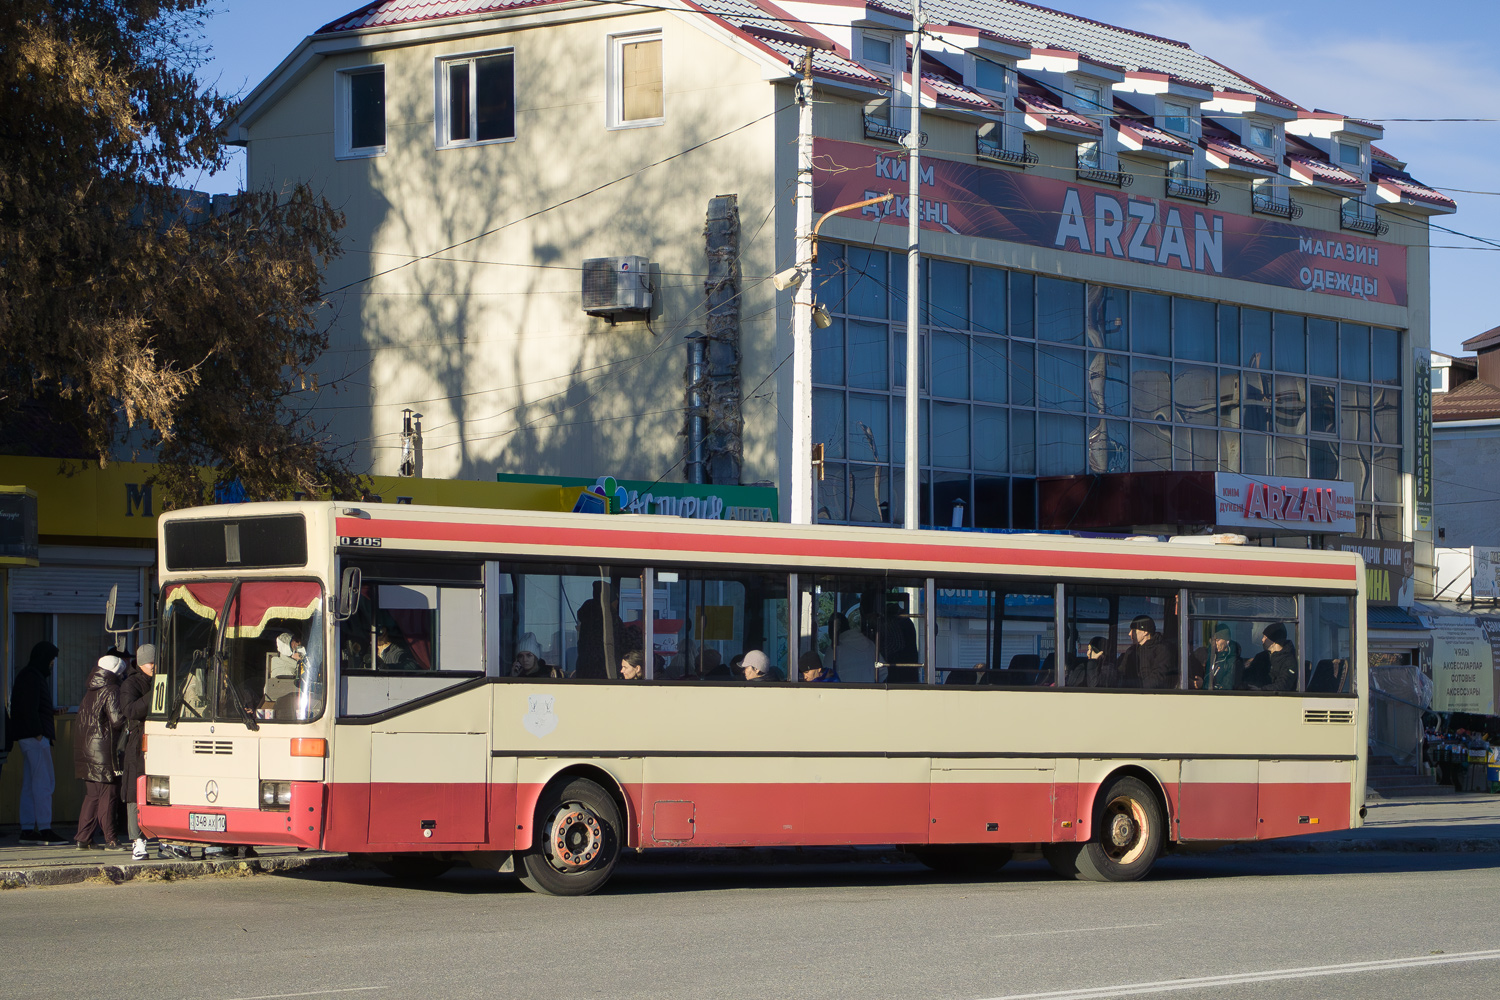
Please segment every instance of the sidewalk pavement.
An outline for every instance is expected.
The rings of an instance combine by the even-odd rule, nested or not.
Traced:
[[[1232,845],[1224,850],[1236,853],[1413,852],[1444,853],[1500,852],[1500,795],[1476,794],[1437,798],[1388,799],[1370,802],[1364,827],[1356,830],[1329,831],[1270,841]],[[167,880],[217,874],[235,876],[271,872],[314,871],[364,867],[358,859],[341,854],[274,847],[258,848],[256,858],[204,860],[196,849],[194,859],[154,857],[139,862],[132,859],[130,850],[76,850],[71,840],[58,847],[19,847],[16,827],[0,830],[0,888],[61,885],[88,881],[118,883],[137,878]],[[907,861],[909,856],[888,848],[799,852],[775,849],[751,852],[771,863],[893,860]],[[711,860],[717,852],[689,850],[685,853]],[[744,864],[744,854],[735,855]]]

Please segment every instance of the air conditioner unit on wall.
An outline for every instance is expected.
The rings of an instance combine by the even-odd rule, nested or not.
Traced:
[[[587,314],[607,317],[612,320],[623,314],[649,315],[652,299],[648,259],[640,256],[618,256],[584,260],[582,267],[582,307]]]

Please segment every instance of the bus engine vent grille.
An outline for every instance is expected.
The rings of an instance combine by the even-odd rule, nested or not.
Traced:
[[[1348,724],[1353,722],[1353,710],[1304,709],[1304,722],[1311,724]]]
[[[211,755],[233,755],[233,742],[226,740],[193,740],[193,750],[194,754]]]

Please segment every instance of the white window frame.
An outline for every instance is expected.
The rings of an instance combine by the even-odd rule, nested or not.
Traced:
[[[666,90],[665,86],[666,66],[664,34],[660,27],[646,30],[607,35],[606,128],[610,130],[619,130],[660,126],[665,123]],[[662,43],[663,97],[663,115],[655,118],[627,120],[623,118],[623,46],[627,44],[655,40]]]
[[[1342,140],[1336,140],[1336,165],[1342,168],[1353,167],[1357,169],[1363,166],[1363,147],[1361,143]],[[1344,159],[1345,149],[1353,151],[1354,157],[1353,162]]]
[[[1093,83],[1075,83],[1073,98],[1076,112],[1082,116],[1097,121],[1105,112],[1106,91],[1103,86]],[[1091,92],[1092,96],[1086,96],[1083,91]]]
[[[1193,105],[1164,101],[1162,107],[1161,127],[1166,131],[1172,134],[1190,138],[1193,133]],[[1172,127],[1168,122],[1175,118],[1181,118],[1185,126],[1180,130]]]
[[[994,96],[1009,97],[1012,87],[1011,67],[999,62],[976,56],[973,59],[973,88],[981,93]],[[980,85],[980,66],[986,63],[1000,73],[1003,88],[998,90]]]
[[[519,130],[518,113],[516,106],[516,83],[519,78],[516,68],[516,55],[513,46],[496,49],[442,56],[435,59],[435,77],[436,113],[435,132],[437,148],[458,148],[515,142]],[[453,140],[448,137],[450,99],[448,67],[457,63],[469,63],[471,68],[470,86],[472,90],[477,87],[477,72],[475,68],[479,59],[508,54],[512,59],[512,136],[489,139],[465,139]],[[477,105],[471,105],[471,130],[476,131]]]
[[[1449,367],[1445,366],[1434,366],[1430,368],[1431,376],[1431,390],[1434,392],[1448,392]]]
[[[1273,125],[1252,120],[1247,123],[1244,137],[1246,145],[1255,148],[1274,151],[1276,144],[1276,130]],[[1264,130],[1269,141],[1263,143],[1257,142],[1253,137],[1256,129]]]
[[[389,120],[385,124],[385,142],[378,146],[352,147],[352,102],[351,79],[355,76],[368,74],[379,71],[384,78],[386,67],[383,62],[341,69],[335,73],[335,158],[340,160],[378,157],[386,154],[389,141]]]
[[[856,61],[862,64],[875,67],[887,73],[893,73],[896,57],[896,42],[889,35],[867,32],[860,32],[857,36],[859,40],[860,52]],[[883,60],[872,57],[867,50],[867,43],[872,40],[884,43],[888,48],[889,56]]]

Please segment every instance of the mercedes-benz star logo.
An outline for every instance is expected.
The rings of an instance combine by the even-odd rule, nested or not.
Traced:
[[[216,803],[219,793],[219,788],[216,781],[211,779],[206,783],[205,790],[205,797],[207,802],[211,804]]]

